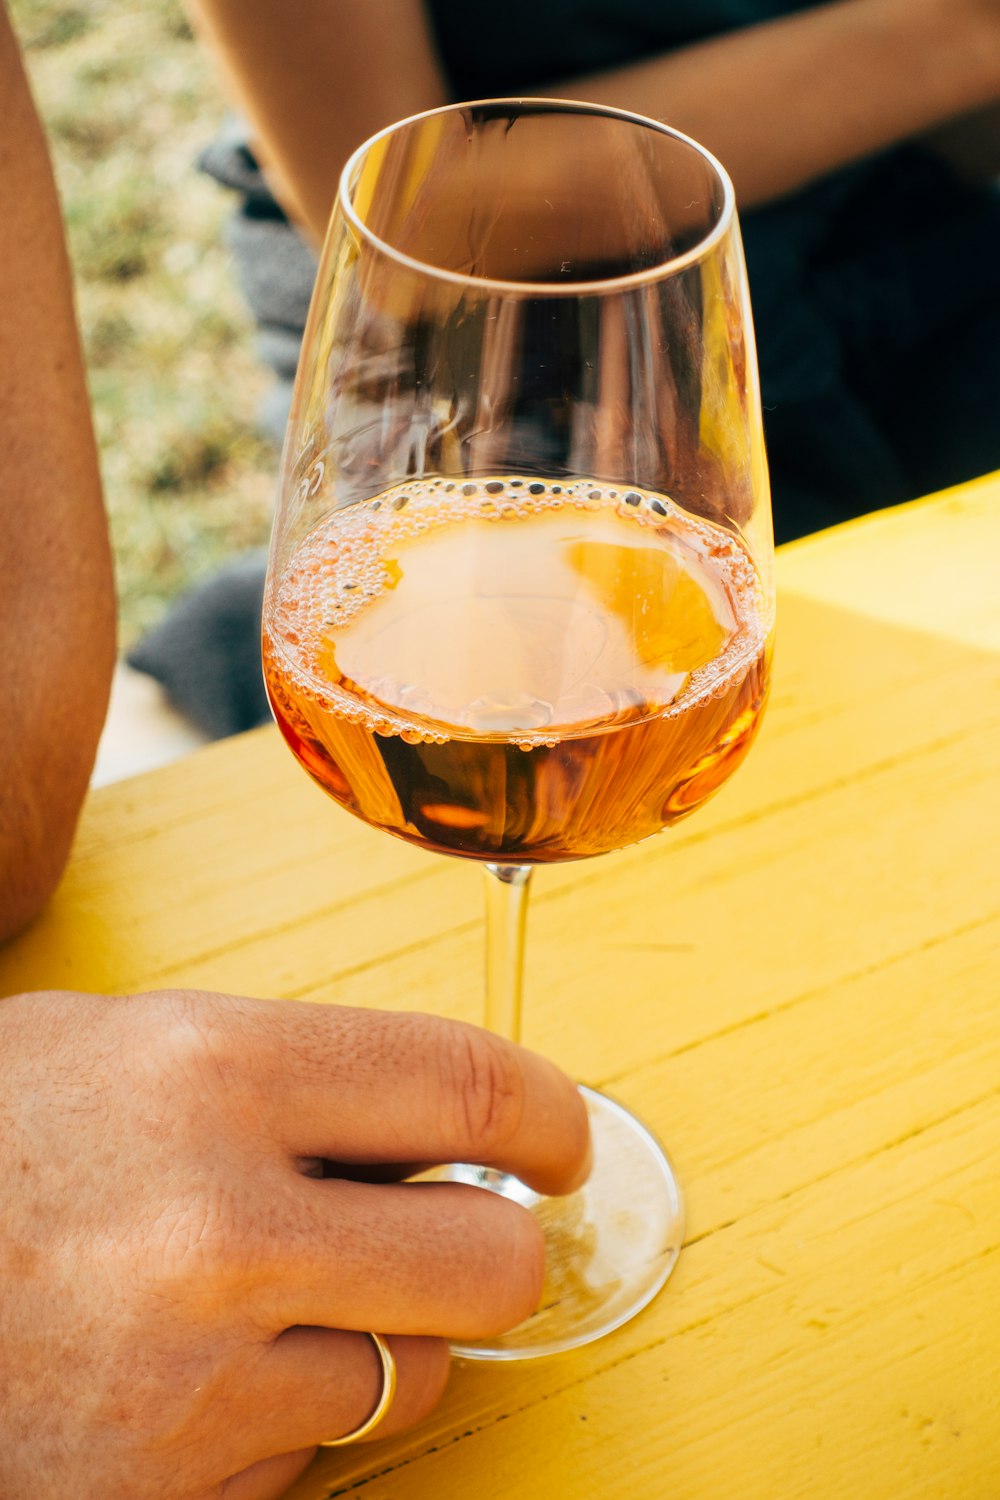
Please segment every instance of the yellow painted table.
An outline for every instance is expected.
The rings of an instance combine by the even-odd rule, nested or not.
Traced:
[[[634,1107],[667,1142],[687,1188],[689,1239],[667,1290],[633,1323],[589,1350],[520,1368],[458,1367],[436,1416],[409,1437],[322,1456],[290,1494],[302,1500],[359,1492],[370,1499],[667,1497],[671,1500],[998,1500],[1000,1482],[1000,475],[957,490],[793,545],[778,558],[780,639],[773,699],[758,746],[733,782],[699,815],[652,843],[603,860],[539,872],[530,924],[526,1040]],[[373,833],[322,799],[269,729],[92,795],[70,869],[47,915],[0,957],[0,992],[54,985],[116,991],[179,984],[478,1016],[483,935],[478,871]]]

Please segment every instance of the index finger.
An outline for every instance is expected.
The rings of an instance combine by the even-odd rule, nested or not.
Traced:
[[[247,1051],[247,1066],[262,1090],[268,1124],[276,1140],[290,1153],[359,1165],[406,1162],[471,1162],[512,1172],[541,1194],[573,1192],[585,1180],[590,1168],[589,1130],[584,1102],[572,1081],[547,1059],[472,1025],[421,1013],[399,1013],[292,1002],[233,1002],[239,1009],[238,1032]]]

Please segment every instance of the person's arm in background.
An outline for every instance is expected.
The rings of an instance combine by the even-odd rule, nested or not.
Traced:
[[[114,584],[100,479],[59,206],[45,142],[6,12],[0,5],[0,197],[5,205],[0,221],[0,702],[0,941],[17,931],[44,905],[62,871],[90,775],[105,715],[115,656]]]
[[[731,172],[741,206],[750,207],[782,196],[835,169],[1000,99],[1000,3],[996,0],[837,0],[774,21],[756,25],[624,68],[572,83],[582,96],[663,119],[706,145]]]
[[[600,101],[660,118],[700,140],[726,164],[744,208],[781,196],[846,163],[989,105],[1000,96],[1000,0],[837,0],[587,78],[558,79],[529,93]],[[283,0],[190,0],[197,22],[217,53],[275,177],[276,189],[317,240],[322,240],[340,169],[350,152],[374,131],[405,115],[443,103],[446,90],[421,0],[298,0],[292,25]],[[508,93],[518,94],[518,80],[512,77]]]
[[[251,126],[260,160],[286,210],[321,244],[343,164],[357,146],[378,130],[406,116],[448,102],[421,0],[295,0],[294,19],[285,0],[186,0],[191,19],[219,61],[231,95]]]

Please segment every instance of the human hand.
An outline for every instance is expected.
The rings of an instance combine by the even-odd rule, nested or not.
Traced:
[[[589,1147],[584,1109],[573,1084],[544,1060],[473,1027],[430,1017],[169,991],[127,999],[59,993],[15,997],[0,1003],[0,1239],[4,1292],[0,1312],[0,1493],[8,1500],[36,1500],[70,1490],[80,1500],[261,1500],[278,1495],[307,1464],[318,1441],[349,1432],[373,1410],[382,1381],[368,1329],[387,1335],[398,1366],[398,1391],[378,1435],[402,1429],[433,1408],[448,1376],[448,1337],[470,1339],[512,1327],[534,1308],[541,1290],[543,1252],[538,1228],[524,1209],[470,1186],[400,1181],[416,1163],[469,1160],[511,1169],[540,1192],[569,1192],[586,1176]]]

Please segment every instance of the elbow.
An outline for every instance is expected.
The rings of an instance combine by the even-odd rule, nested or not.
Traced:
[[[59,875],[58,871],[54,878],[30,878],[25,880],[17,876],[11,881],[4,881],[0,903],[0,945],[18,936],[38,916],[47,904],[58,881]]]
[[[37,918],[48,904],[61,878],[75,832],[79,808],[78,804],[71,808],[64,808],[57,820],[47,819],[42,826],[36,825],[39,837],[32,828],[0,829],[0,943],[5,943],[19,934]]]
[[[40,867],[23,858],[10,860],[0,855],[4,870],[0,878],[0,945],[19,935],[44,910],[58,883],[62,870],[61,864],[55,867]]]
[[[60,726],[60,732],[37,736],[32,742],[35,751],[28,760],[22,743],[15,747],[8,787],[0,789],[0,943],[10,940],[39,916],[55,892],[67,863],[87,791],[98,744],[104,705],[101,698],[84,704],[70,722]]]

